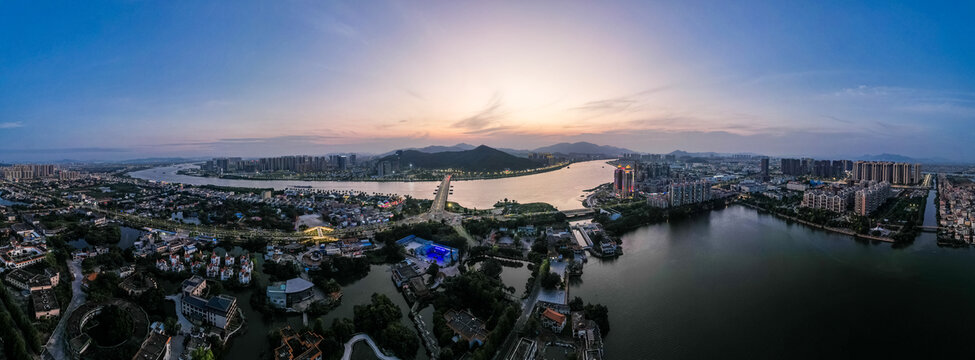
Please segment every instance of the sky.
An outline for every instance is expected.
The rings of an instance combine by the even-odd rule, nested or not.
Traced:
[[[180,156],[260,156],[346,152],[378,153],[400,148],[468,143],[527,150],[559,142],[586,141],[653,153],[681,150],[840,157],[887,153],[955,161],[975,161],[975,24],[975,2],[815,1],[189,1],[0,1],[0,161],[103,160]]]

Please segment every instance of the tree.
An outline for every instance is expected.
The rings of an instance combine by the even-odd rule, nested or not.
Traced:
[[[383,347],[389,349],[400,358],[409,359],[414,357],[420,345],[419,340],[414,332],[410,329],[398,322],[392,322],[381,332],[379,337]]]
[[[487,259],[481,263],[480,271],[486,275],[493,278],[498,278],[503,270],[502,266],[500,262],[494,259]]]
[[[399,307],[392,302],[386,295],[374,293],[371,298],[371,303],[364,305],[358,305],[354,307],[354,320],[355,328],[359,331],[373,334],[377,334],[384,329],[391,323],[398,320],[402,317],[402,313]]]
[[[593,320],[599,327],[602,337],[605,337],[608,333],[610,329],[608,314],[608,309],[605,305],[599,304],[590,304],[592,303],[586,305],[584,311],[586,318]]]
[[[560,276],[552,272],[548,272],[542,275],[541,282],[541,286],[546,289],[554,289],[558,287],[562,284],[562,280]]]
[[[581,297],[576,296],[569,302],[570,310],[573,311],[580,311],[584,310],[584,305],[585,305]]]
[[[192,360],[214,360],[215,357],[211,349],[206,349],[202,347],[197,347],[191,354]]]
[[[331,328],[331,330],[339,341],[339,342],[343,343],[349,340],[356,333],[356,329],[353,321],[347,318],[340,319],[334,319]]]
[[[427,269],[425,274],[430,275],[434,277],[438,274],[440,270],[440,266],[436,263],[432,263]]]

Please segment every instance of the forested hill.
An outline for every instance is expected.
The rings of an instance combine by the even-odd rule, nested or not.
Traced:
[[[483,145],[470,150],[429,153],[413,150],[405,150],[399,155],[390,155],[380,160],[399,161],[401,166],[412,166],[417,168],[432,169],[445,169],[449,168],[470,171],[482,171],[487,172],[509,170],[525,170],[539,167],[542,165],[526,158],[517,157],[499,150]]]

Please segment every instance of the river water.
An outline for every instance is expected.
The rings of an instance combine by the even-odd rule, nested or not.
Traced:
[[[585,191],[612,180],[613,167],[602,161],[590,161],[573,164],[566,168],[533,175],[495,179],[479,180],[452,181],[453,193],[448,199],[464,206],[482,209],[492,207],[497,201],[505,199],[516,200],[522,203],[537,202],[547,202],[561,210],[577,209],[582,208],[581,200]],[[298,185],[331,190],[352,190],[373,193],[390,193],[410,196],[423,199],[432,199],[439,181],[416,182],[371,182],[367,181],[349,182],[332,181],[256,180],[225,179],[200,177],[177,174],[177,170],[196,167],[196,165],[185,164],[155,168],[133,172],[129,175],[135,178],[193,185],[217,185],[221,186],[282,189]]]

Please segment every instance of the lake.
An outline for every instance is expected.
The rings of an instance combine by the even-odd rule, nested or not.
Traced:
[[[975,301],[975,262],[969,249],[938,248],[933,233],[922,233],[912,246],[895,250],[888,244],[873,244],[795,224],[740,206],[735,206],[677,222],[647,226],[623,236],[624,255],[613,260],[590,259],[581,278],[570,286],[570,295],[609,306],[611,330],[605,341],[606,356],[617,359],[787,358],[875,358],[911,356],[939,359],[960,353],[966,359],[975,355],[975,344],[970,340],[975,328],[975,312],[970,305]],[[931,195],[926,212],[934,212]]]

